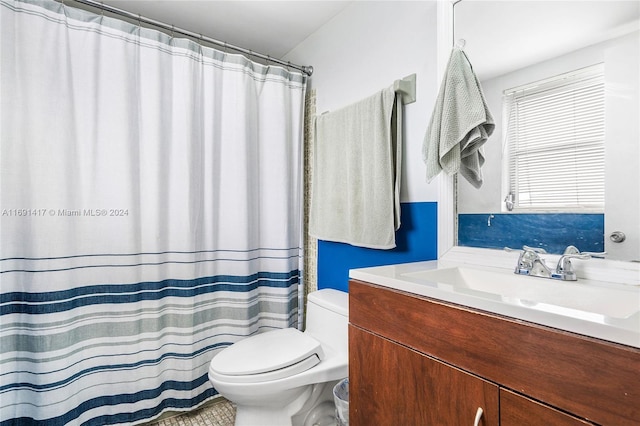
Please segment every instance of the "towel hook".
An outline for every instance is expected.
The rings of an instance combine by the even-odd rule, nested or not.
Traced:
[[[466,40],[461,38],[462,39],[458,39],[458,41],[456,43],[455,47],[461,50],[463,50],[466,44]]]
[[[416,74],[414,73],[400,80],[396,80],[393,85],[394,91],[402,93],[402,100],[404,105],[412,103],[416,101]]]

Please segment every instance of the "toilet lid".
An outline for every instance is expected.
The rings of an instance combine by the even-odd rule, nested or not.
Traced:
[[[285,377],[307,370],[320,362],[324,357],[321,345],[316,339],[294,328],[285,328],[271,331],[252,336],[238,342],[221,351],[211,362],[210,370],[218,376],[227,376],[231,381],[235,376],[238,380],[245,376],[255,376],[268,373],[269,380]]]

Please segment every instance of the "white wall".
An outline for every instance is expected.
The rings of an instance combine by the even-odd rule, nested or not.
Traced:
[[[405,107],[403,174],[401,202],[437,201],[437,185],[426,183],[425,170],[421,152],[423,140],[438,90],[436,54],[436,1],[356,1],[319,30],[285,56],[285,60],[315,67],[309,84],[317,93],[317,114],[339,108],[358,101],[392,84],[394,80],[417,73],[417,101]]]

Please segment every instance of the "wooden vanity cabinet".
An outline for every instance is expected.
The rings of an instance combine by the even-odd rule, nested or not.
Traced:
[[[350,361],[356,368],[350,369],[350,425],[472,425],[478,408],[483,407],[486,422],[482,425],[498,425],[498,386],[426,356],[418,352],[356,327],[351,327],[349,331]],[[462,395],[465,397],[451,397],[454,395]]]
[[[480,425],[526,426],[531,425],[640,425],[640,349],[575,334],[351,279],[350,284],[349,368],[350,384],[350,424],[354,426],[417,425],[473,425],[478,407],[483,409]]]
[[[500,426],[533,426],[550,425],[557,426],[577,426],[592,425],[592,423],[586,421],[565,413],[553,408],[505,389],[500,389]]]

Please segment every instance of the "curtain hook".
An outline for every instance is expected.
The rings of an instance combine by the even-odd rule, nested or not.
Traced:
[[[173,40],[174,37],[175,25],[172,24],[172,27],[170,36]]]

